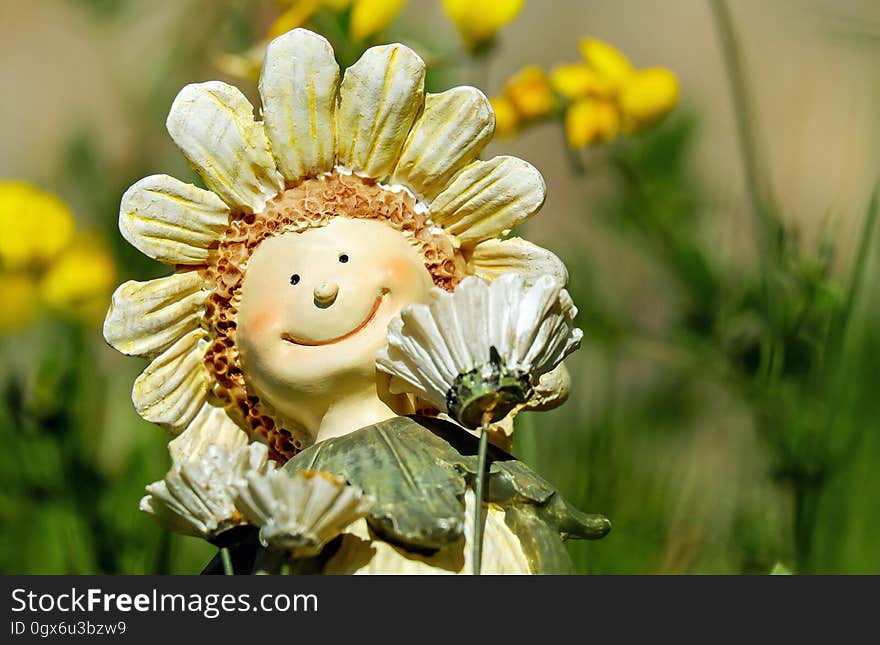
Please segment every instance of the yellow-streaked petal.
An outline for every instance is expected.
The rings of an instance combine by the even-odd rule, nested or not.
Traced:
[[[474,249],[469,264],[474,274],[483,279],[490,282],[504,273],[514,271],[524,276],[526,282],[530,284],[540,276],[550,275],[564,286],[568,281],[568,272],[563,262],[551,251],[518,237],[514,237],[505,240],[489,239],[477,245]]]
[[[27,182],[19,181],[0,181],[0,248],[0,266],[12,271],[46,263],[61,251],[73,239],[75,224],[73,214],[64,202],[56,196],[38,189]]]
[[[471,49],[475,49],[493,40],[500,29],[510,23],[518,16],[524,4],[524,0],[443,0],[443,7],[446,14],[456,27],[465,42]]]
[[[397,163],[401,149],[422,106],[425,65],[421,58],[409,48],[399,44],[392,44],[369,48],[354,65],[346,70],[340,88],[340,102],[337,112],[337,162],[358,174],[382,180],[389,176]]]
[[[196,415],[183,432],[169,442],[168,447],[173,463],[178,463],[203,457],[210,445],[221,445],[231,449],[246,445],[248,441],[248,434],[234,422],[223,408],[206,401]]]
[[[103,316],[106,298],[112,287],[116,273],[114,261],[100,240],[93,236],[83,235],[66,248],[52,263],[41,281],[40,288],[42,298],[48,305],[66,313],[74,315],[90,322],[100,320]]]
[[[211,379],[204,362],[207,343],[204,330],[195,330],[182,337],[152,361],[134,383],[132,399],[138,414],[145,420],[163,425],[176,433],[185,429],[200,410],[209,390]]]
[[[585,38],[580,41],[579,48],[583,57],[597,74],[615,90],[619,90],[636,71],[625,55],[608,43],[594,38]]]
[[[32,319],[36,311],[38,299],[38,289],[32,278],[25,274],[7,273],[0,273],[0,333],[17,330],[26,326]]]
[[[550,83],[555,91],[570,100],[574,100],[590,96],[606,97],[611,95],[611,86],[604,80],[590,67],[583,63],[557,65],[550,72]]]
[[[228,226],[229,210],[225,203],[215,194],[166,175],[153,175],[138,181],[126,191],[121,200],[119,220],[119,229],[126,240],[147,256],[166,263],[190,265],[203,264],[208,256],[209,248],[220,239]]]
[[[545,72],[539,67],[534,65],[525,67],[515,74],[506,84],[504,90],[504,95],[511,103],[519,116],[524,119],[537,119],[548,115],[553,107],[553,94]]]
[[[112,296],[112,301],[103,326],[104,337],[108,343],[123,354],[152,357],[166,349],[179,338],[200,326],[208,293],[204,279],[196,269],[145,282],[128,281],[119,286]]]
[[[489,100],[495,116],[495,125],[494,134],[499,137],[506,138],[513,136],[517,132],[519,120],[515,109],[510,101],[506,98],[502,96],[497,96]]]
[[[273,39],[289,31],[304,25],[321,6],[322,0],[294,0],[290,3],[290,7],[285,11],[274,21],[270,27],[268,37]]]
[[[432,202],[430,208],[431,217],[437,225],[456,237],[461,247],[468,248],[488,239],[505,235],[515,226],[535,214],[544,203],[546,188],[542,176],[533,166],[518,158],[506,156],[500,156],[486,161],[478,161],[471,164],[455,177],[451,185]]]
[[[405,184],[419,194],[430,200],[445,188],[452,176],[476,158],[492,137],[495,120],[489,101],[481,91],[472,87],[456,87],[445,92],[426,96],[424,110],[411,131],[402,151],[400,160],[394,172],[393,181]]]
[[[596,141],[609,141],[618,135],[621,126],[619,114],[616,107],[610,102],[586,98],[576,102],[566,111],[565,120],[566,137],[570,146],[574,149],[580,149]]]
[[[678,80],[674,73],[664,68],[646,68],[637,72],[624,86],[619,97],[619,105],[628,129],[637,131],[649,127],[670,113],[678,103],[680,90]]]
[[[352,9],[350,20],[350,29],[351,35],[356,41],[361,41],[384,31],[394,20],[403,8],[404,0],[355,0]]]
[[[233,209],[249,213],[262,211],[266,201],[279,193],[283,188],[282,176],[277,172],[262,123],[254,119],[252,105],[238,89],[219,80],[185,86],[174,100],[166,124],[169,134],[208,187]]]
[[[335,115],[339,70],[332,47],[326,39],[319,35],[304,29],[296,29],[273,40],[268,47],[259,85],[262,100],[265,128],[278,169],[288,182],[331,170],[335,162]]]

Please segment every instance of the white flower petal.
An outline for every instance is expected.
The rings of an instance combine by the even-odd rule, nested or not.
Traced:
[[[267,201],[283,189],[282,179],[276,168],[262,123],[254,119],[252,105],[237,88],[217,80],[184,86],[173,102],[166,124],[169,134],[204,181],[207,187],[214,192],[232,208],[246,212],[261,212]]]
[[[200,326],[208,292],[205,288],[205,281],[198,271],[184,271],[167,277],[143,282],[129,281],[122,284],[114,293],[103,327],[104,336],[108,343],[123,354],[151,357],[164,350],[180,337]]]
[[[437,225],[456,237],[462,247],[468,248],[490,238],[506,235],[511,229],[536,213],[544,203],[546,189],[542,176],[533,166],[516,157],[500,156],[487,161],[477,161],[469,165],[456,176],[448,187],[434,199],[430,206],[431,217]]]
[[[445,92],[426,95],[424,110],[408,136],[392,179],[393,183],[403,183],[427,199],[432,199],[445,188],[452,176],[477,157],[480,152],[491,139],[495,124],[494,113],[488,100],[480,90],[472,87],[456,87]]]
[[[529,285],[542,275],[549,275],[564,286],[568,281],[568,272],[562,261],[550,251],[518,237],[514,237],[505,240],[489,239],[475,246],[469,263],[475,275],[487,281],[491,282],[504,273],[514,271],[523,276]]]
[[[182,433],[169,442],[168,448],[174,462],[203,457],[209,445],[222,445],[231,450],[248,444],[248,434],[237,425],[223,408],[206,401],[193,419]]]
[[[382,180],[389,176],[397,163],[402,147],[423,103],[423,90],[425,66],[421,58],[410,49],[400,44],[371,47],[354,65],[346,70],[340,87],[340,102],[337,112],[337,163],[349,168],[357,174]]]
[[[184,430],[200,410],[209,390],[211,378],[204,363],[204,357],[207,346],[204,331],[196,330],[182,337],[151,362],[134,383],[132,399],[138,414],[147,421],[161,424],[176,432]]]
[[[262,102],[265,127],[278,168],[288,182],[331,170],[335,163],[335,115],[339,70],[332,47],[326,39],[319,35],[304,29],[295,29],[275,39],[268,46],[259,85]]]
[[[185,183],[166,175],[153,175],[140,180],[128,189],[122,197],[119,216],[119,229],[126,240],[147,256],[166,263],[191,265],[204,263],[208,257],[209,249],[216,244],[228,226],[229,210],[226,204],[213,193]]]
[[[408,305],[389,325],[388,344],[377,355],[377,367],[413,387],[414,393],[447,413],[446,399],[460,375],[489,364],[493,346],[507,370],[517,375],[527,375],[533,384],[539,383],[539,377],[557,366],[567,354],[576,349],[583,333],[572,326],[576,310],[561,283],[549,275],[542,275],[529,284],[521,273],[509,272],[488,283],[476,276],[466,277],[451,294],[436,289],[429,304]],[[567,388],[567,380],[557,381],[561,388]],[[554,392],[547,392],[547,397],[554,397]],[[554,383],[547,383],[551,391]]]

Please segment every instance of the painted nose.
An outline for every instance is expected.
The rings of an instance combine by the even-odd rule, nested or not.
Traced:
[[[316,305],[323,308],[328,307],[333,304],[338,294],[339,286],[334,282],[329,282],[325,281],[316,286],[314,290],[314,300]]]

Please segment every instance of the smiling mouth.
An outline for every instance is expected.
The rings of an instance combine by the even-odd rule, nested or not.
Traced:
[[[287,333],[282,334],[282,340],[295,345],[308,346],[320,346],[334,344],[345,340],[355,335],[367,326],[375,317],[387,292],[383,290],[383,292],[377,297],[371,310],[367,316],[357,327],[342,335],[334,338],[318,341],[312,341],[297,338]]]

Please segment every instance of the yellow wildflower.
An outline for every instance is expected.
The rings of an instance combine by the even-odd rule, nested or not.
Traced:
[[[651,126],[671,111],[679,100],[678,80],[670,70],[658,67],[637,70],[623,54],[612,46],[600,40],[588,38],[581,41],[579,47],[585,62],[558,66],[551,72],[551,84],[557,93],[572,102],[566,110],[565,123],[566,134],[571,147],[578,149],[595,142],[610,141],[622,131],[636,132]]]
[[[514,20],[520,12],[524,4],[524,0],[443,0],[443,7],[447,15],[459,32],[466,45],[471,51],[475,51],[491,43],[500,29]]]
[[[577,101],[566,110],[565,121],[566,136],[570,146],[575,149],[580,149],[593,142],[606,142],[615,138],[620,130],[620,118],[616,108],[611,102],[589,98],[585,98]]]
[[[553,93],[545,73],[539,66],[529,66],[522,69],[507,82],[504,89],[504,96],[510,103],[520,119],[527,120],[537,119],[548,115],[553,107]]]
[[[352,9],[350,27],[351,36],[356,40],[360,41],[382,32],[389,26],[401,11],[404,4],[404,0],[355,0]]]
[[[24,327],[31,319],[36,309],[37,299],[37,289],[33,281],[28,275],[11,273],[7,274],[0,273],[0,332],[7,332]]]
[[[57,310],[74,315],[90,322],[99,321],[103,318],[106,308],[106,302],[115,280],[115,269],[113,261],[106,249],[95,235],[84,235],[74,241],[53,263],[43,278],[40,285],[40,294],[44,302]]]
[[[501,96],[489,99],[495,115],[495,127],[494,134],[500,137],[511,137],[518,129],[519,118],[513,104],[506,98]]]
[[[620,109],[630,130],[641,130],[651,125],[669,113],[679,101],[679,86],[677,77],[670,71],[664,68],[649,68],[637,71],[622,88],[619,99]]]
[[[609,44],[594,38],[585,38],[580,41],[579,46],[580,52],[590,67],[614,89],[619,90],[636,71],[628,59],[618,50]]]
[[[288,0],[289,7],[270,27],[268,38],[270,40],[291,30],[304,25],[319,9],[326,8],[338,14],[351,6],[350,33],[355,40],[364,40],[385,30],[397,16],[405,4],[404,0]]]
[[[55,196],[39,190],[25,182],[11,181],[0,181],[0,265],[9,270],[16,270],[47,263],[71,240],[74,229],[73,216],[65,204]]]

